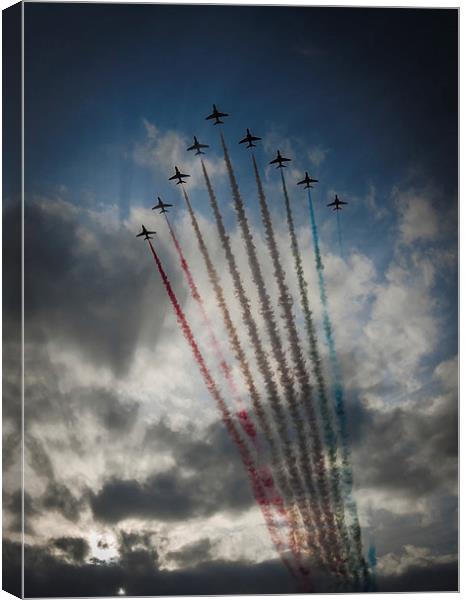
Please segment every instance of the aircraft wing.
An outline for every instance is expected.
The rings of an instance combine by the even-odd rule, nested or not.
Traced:
[[[216,118],[217,114],[216,116],[213,112],[212,114],[206,117],[206,120],[208,120]]]
[[[170,207],[174,206],[172,204],[164,203],[163,202],[163,207]]]
[[[337,206],[338,202],[337,204],[336,201],[332,201],[334,202],[327,204],[328,207],[333,206]]]
[[[339,204],[347,205],[348,203],[345,201],[339,201]]]
[[[261,140],[261,138],[256,136],[252,136],[251,139],[252,141],[256,141]]]
[[[218,117],[225,117],[229,116],[229,114],[220,112],[217,112],[215,116]]]
[[[190,175],[186,174],[178,173],[180,174],[176,177],[182,178],[186,177],[190,177]]]
[[[143,232],[140,233],[135,236],[138,237],[145,235],[145,233]]]
[[[173,176],[169,178],[169,180],[173,180],[178,178],[179,176],[180,175],[177,174],[173,175]]]
[[[305,179],[303,180],[298,182],[297,185],[299,185],[307,183],[307,180]]]
[[[270,162],[269,164],[274,164],[280,162],[280,159],[277,158],[271,161]]]
[[[195,144],[187,148],[187,151],[189,151],[193,150],[197,148],[197,147]]]

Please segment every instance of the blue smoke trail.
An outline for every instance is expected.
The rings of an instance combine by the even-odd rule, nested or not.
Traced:
[[[368,552],[368,563],[370,567],[371,575],[371,587],[370,591],[377,591],[376,578],[376,573],[377,561],[376,550],[374,542],[371,542]]]
[[[332,326],[329,313],[326,289],[323,271],[324,267],[322,262],[319,244],[319,238],[310,190],[308,189],[308,200],[313,238],[316,268],[318,275],[319,289],[323,312],[323,325],[328,348],[333,382],[333,393],[335,401],[335,411],[337,419],[338,432],[340,437],[342,449],[342,477],[344,501],[347,508],[349,527],[355,547],[358,561],[366,585],[369,580],[368,569],[363,554],[361,539],[361,533],[356,503],[352,493],[353,479],[350,456],[350,448],[347,418],[345,410],[342,379],[333,336]]]
[[[341,259],[342,257],[343,259],[342,237],[341,232],[341,230],[339,210],[336,211],[337,217],[337,228],[339,247]]]

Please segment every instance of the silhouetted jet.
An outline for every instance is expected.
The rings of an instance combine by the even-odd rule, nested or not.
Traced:
[[[159,196],[158,198],[157,196],[158,202],[158,204],[153,207],[152,210],[160,210],[159,214],[165,213],[169,212],[165,208],[174,206],[172,204],[164,203]]]
[[[252,142],[260,140],[262,139],[259,137],[253,136],[250,132],[248,128],[247,129],[247,135],[238,143],[240,144],[248,142],[247,143],[247,148],[254,147],[257,145]]]
[[[225,123],[219,119],[221,118],[219,117],[225,117],[230,116],[226,113],[223,113],[218,111],[215,104],[213,104],[213,110],[212,114],[206,117],[206,120],[215,119],[216,119],[215,124],[213,125]]]
[[[305,178],[301,181],[298,182],[297,185],[301,185],[305,184],[304,186],[304,190],[305,189],[313,187],[309,184],[314,183],[319,181],[317,180],[309,177],[309,176],[307,172],[305,172]]]
[[[209,146],[204,144],[200,144],[197,139],[195,135],[194,137],[194,141],[193,145],[187,148],[187,151],[196,150],[195,155],[206,154],[200,150],[202,149],[200,148],[208,148]]]
[[[178,179],[177,184],[185,183],[187,182],[181,180],[183,179],[181,178],[190,177],[190,175],[181,173],[178,168],[179,167],[175,166],[175,174],[171,177],[168,179],[171,180]]]
[[[281,151],[277,150],[277,157],[268,164],[274,164],[279,163],[277,167],[278,168],[282,168],[288,166],[281,163],[290,161],[292,160],[281,156],[280,152]]]
[[[136,237],[145,236],[144,239],[147,240],[153,239],[154,238],[150,237],[150,234],[156,234],[156,232],[154,231],[149,231],[144,227],[146,226],[142,225],[142,230],[138,235],[137,233]]]
[[[342,210],[341,207],[341,205],[347,205],[348,203],[344,201],[339,200],[337,193],[335,196],[335,200],[331,203],[327,204],[328,207],[334,206],[334,209],[332,210]]]

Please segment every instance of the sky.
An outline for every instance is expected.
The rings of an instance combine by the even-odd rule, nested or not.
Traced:
[[[305,192],[296,184],[307,171],[318,180],[312,193],[320,239],[329,306],[344,385],[350,431],[354,485],[365,555],[370,545],[376,545],[378,591],[454,590],[457,585],[457,398],[458,23],[456,10],[64,4],[25,3],[25,592],[27,597],[297,592],[296,585],[279,560],[253,498],[245,472],[179,328],[147,245],[135,237],[142,223],[157,230],[154,243],[182,307],[216,378],[215,355],[178,262],[165,220],[151,211],[157,196],[174,205],[170,217],[225,353],[233,360],[216,302],[179,188],[168,180],[175,164],[191,175],[186,187],[225,290],[235,324],[247,340],[197,157],[185,151],[194,135],[209,146],[205,159],[263,340],[265,328],[234,209],[217,127],[205,120],[213,102],[230,115],[222,125],[276,315],[278,294],[261,221],[249,150],[238,144],[247,127],[262,138],[255,150],[301,337],[304,329],[278,171],[268,164],[278,149],[293,160],[285,171],[326,378],[331,374]],[[13,589],[17,583],[20,534],[18,459],[20,431],[16,409],[18,382],[11,368],[4,387],[4,540],[10,568],[4,582]],[[20,213],[15,179],[4,176],[4,240],[13,244]],[[19,342],[4,328],[4,364],[14,363]],[[336,214],[325,206],[337,195],[348,203],[340,215],[342,249],[338,242]],[[19,257],[6,251],[5,272],[14,272]],[[315,569],[317,591],[330,589],[324,574]],[[17,318],[13,301],[4,308],[7,320]],[[236,364],[233,371],[244,399],[246,392]],[[249,346],[246,355],[257,369]]]

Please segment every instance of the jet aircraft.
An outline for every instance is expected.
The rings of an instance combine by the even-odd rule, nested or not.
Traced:
[[[332,210],[342,210],[341,205],[347,205],[348,203],[344,201],[339,200],[337,193],[335,196],[335,200],[331,203],[327,204],[328,207],[334,206],[334,209]]]
[[[158,198],[157,196],[158,202],[158,204],[153,207],[152,210],[160,210],[159,214],[165,213],[169,212],[166,207],[170,207],[174,206],[172,204],[164,203],[159,196]]]
[[[317,180],[309,177],[309,176],[307,172],[305,172],[305,178],[301,181],[298,182],[297,185],[304,185],[304,189],[310,188],[313,187],[309,184],[314,183],[319,181]]]
[[[281,163],[291,161],[291,159],[283,157],[282,156],[279,150],[277,150],[277,157],[268,164],[274,164],[278,163],[278,166],[275,168],[282,168],[288,166]]]
[[[215,121],[214,125],[223,123],[225,122],[220,120],[220,117],[225,117],[230,116],[226,113],[223,113],[217,110],[216,106],[217,105],[213,104],[213,113],[206,117],[206,120],[215,119]]]
[[[186,183],[186,182],[182,180],[182,178],[189,177],[190,177],[190,175],[181,173],[178,168],[179,167],[175,166],[175,174],[171,177],[168,179],[171,180],[178,179],[177,184]]]
[[[153,239],[154,238],[150,237],[150,234],[156,234],[156,232],[154,231],[149,231],[144,227],[146,226],[142,225],[142,230],[138,235],[137,233],[136,237],[145,236],[144,239],[147,240]]]
[[[256,147],[256,144],[252,143],[255,141],[261,140],[261,138],[259,137],[254,136],[251,134],[249,129],[247,127],[247,134],[238,144],[242,144],[247,142],[247,148]]]
[[[203,148],[207,148],[210,146],[203,144],[199,143],[195,135],[194,138],[194,142],[191,146],[187,148],[187,151],[196,150],[195,155],[206,154],[200,150]]]

